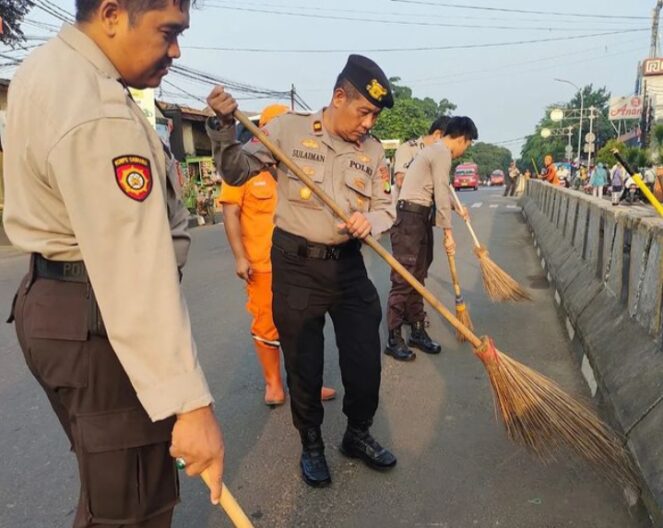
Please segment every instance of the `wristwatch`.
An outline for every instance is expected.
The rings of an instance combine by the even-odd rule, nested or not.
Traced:
[[[223,127],[223,126],[221,122],[218,118],[217,116],[212,116],[207,119],[207,126],[212,130],[216,131],[220,131]]]

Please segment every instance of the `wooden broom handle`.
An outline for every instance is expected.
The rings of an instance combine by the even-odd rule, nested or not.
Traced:
[[[477,349],[482,345],[482,341],[447,309],[444,305],[391,255],[373,236],[370,235],[362,241],[370,247],[389,264],[389,266],[407,282],[462,335]],[[346,223],[349,221],[349,217],[336,202],[314,183],[312,179],[273,142],[256,125],[252,123],[246,115],[237,109],[233,115],[248,130],[273,154],[275,158],[285,165],[321,200],[333,211],[336,216]]]
[[[478,239],[469,219],[469,218],[465,221],[473,239],[476,247],[478,248],[482,247]],[[449,187],[452,194],[454,198],[455,202],[458,207],[463,208],[463,207],[452,185],[450,183]]]
[[[456,297],[460,297],[462,295],[457,273],[455,257],[454,255],[447,254],[449,263],[450,272],[454,289]]]
[[[254,528],[252,523],[233,496],[224,483],[222,483],[222,492],[220,502],[220,506],[226,513],[236,528]],[[210,478],[207,472],[203,472],[201,476],[205,483],[210,487]]]

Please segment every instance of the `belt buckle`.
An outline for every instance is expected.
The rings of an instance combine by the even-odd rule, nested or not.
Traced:
[[[331,246],[327,248],[327,250],[326,255],[327,259],[335,260],[339,260],[341,252],[341,250],[340,246]]]

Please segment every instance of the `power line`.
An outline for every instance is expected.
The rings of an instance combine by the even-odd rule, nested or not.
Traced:
[[[640,29],[632,29],[590,34],[517,41],[477,44],[472,44],[441,46],[425,46],[406,48],[392,48],[358,49],[354,48],[348,49],[284,49],[262,48],[219,47],[209,46],[183,46],[183,49],[190,49],[212,51],[241,52],[254,53],[295,53],[310,54],[333,53],[383,53],[454,50],[461,49],[491,48],[530,44],[585,39],[637,32],[649,31],[649,27]]]
[[[378,19],[373,17],[369,18],[359,18],[337,15],[329,15],[287,11],[276,11],[262,8],[233,6],[214,4],[204,4],[208,7],[242,12],[259,13],[274,15],[289,16],[327,20],[342,21],[351,21],[365,23],[374,23],[413,26],[437,27],[482,29],[511,30],[562,31],[569,31],[573,32],[582,31],[587,31],[588,28],[556,28],[548,26],[535,26],[527,27],[510,25],[509,26],[466,24],[441,23],[437,22],[425,22],[402,20],[396,20]]]
[[[54,9],[47,4],[44,0],[33,0],[33,6],[41,10],[59,20],[66,23],[72,23],[73,19],[67,12],[60,9],[61,8]]]
[[[583,18],[616,19],[649,20],[650,17],[644,16],[614,15],[578,13],[548,11],[542,11],[519,9],[500,8],[462,4],[439,2],[435,2],[420,0],[389,0],[392,2],[423,5],[441,7],[448,7],[460,9],[478,10],[496,12],[527,14],[534,14],[550,16],[562,16]]]
[[[323,8],[318,6],[265,3],[265,2],[258,4],[247,2],[240,2],[239,7],[250,6],[264,8],[268,7],[277,8],[285,8],[303,10],[307,10],[316,12],[325,11],[330,11],[334,13],[343,13],[369,15],[373,18],[376,14],[375,10],[336,9]],[[475,23],[478,19],[484,21],[512,22],[516,21],[521,22],[541,22],[541,18],[518,18],[514,19],[513,16],[506,17],[482,16],[475,14],[470,15],[455,15],[452,17],[445,16],[445,20],[471,20]],[[393,12],[381,11],[380,14],[389,16],[406,17],[410,18],[414,17],[430,19],[431,17],[430,13]],[[234,5],[228,0],[216,0],[211,3],[208,1],[204,2],[206,7],[214,7],[221,1],[225,5]],[[555,22],[561,22],[567,24],[586,24],[586,20],[559,20]],[[613,24],[623,25],[623,20],[613,20],[609,19],[599,21],[603,24]]]

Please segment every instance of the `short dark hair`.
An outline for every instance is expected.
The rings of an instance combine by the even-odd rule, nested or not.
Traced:
[[[439,130],[443,135],[445,132],[447,127],[452,117],[444,115],[439,117],[433,122],[428,131],[428,135],[432,135],[434,133]]]
[[[362,96],[355,86],[347,79],[343,76],[339,75],[335,84],[334,88],[334,92],[339,89],[342,89],[346,94],[349,100],[353,100],[358,98]]]
[[[128,11],[131,21],[135,21],[138,16],[148,11],[161,9],[165,7],[169,1],[179,6],[182,10],[188,5],[194,6],[197,0],[118,0],[119,4]],[[102,0],[76,0],[76,21],[83,22],[90,20],[93,14],[100,6]]]
[[[453,139],[463,136],[468,140],[474,140],[478,139],[478,130],[471,118],[464,116],[452,117],[447,126],[444,135],[446,137],[450,137]]]

